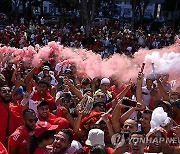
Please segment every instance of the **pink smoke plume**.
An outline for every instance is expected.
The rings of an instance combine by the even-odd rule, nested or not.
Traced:
[[[160,49],[146,50],[148,49],[141,49],[134,54],[134,58],[128,58],[128,56],[115,54],[110,58],[106,60],[102,60],[99,54],[96,54],[91,51],[88,51],[84,49],[76,49],[64,47],[55,42],[51,42],[46,46],[41,47],[37,45],[34,47],[30,46],[26,48],[20,49],[13,48],[7,47],[0,47],[0,54],[1,56],[9,52],[13,61],[17,62],[21,60],[26,61],[32,60],[32,66],[38,66],[41,60],[48,60],[51,55],[55,53],[57,62],[62,62],[63,64],[76,63],[79,73],[84,74],[91,78],[98,77],[107,77],[116,76],[118,80],[122,82],[127,82],[130,78],[135,80],[139,71],[144,61],[146,63],[144,73],[147,74],[152,72],[152,62],[154,62],[155,66],[157,72],[165,72],[170,74],[171,79],[177,80],[179,84],[180,76],[179,77],[180,68],[180,53],[180,40],[177,40],[175,44],[171,45],[171,46]]]

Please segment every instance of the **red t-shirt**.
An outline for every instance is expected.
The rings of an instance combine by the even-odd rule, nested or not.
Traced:
[[[49,104],[49,109],[51,113],[56,107],[55,103],[55,99],[52,97],[48,91],[46,91],[46,94],[44,100],[46,100]],[[44,99],[38,94],[40,93],[36,90],[33,95],[31,99],[34,101],[41,101]]]
[[[58,107],[58,108],[56,112],[56,116],[59,117],[66,118],[63,112],[63,111],[62,107]]]
[[[6,148],[7,146],[7,139],[6,137],[8,136],[16,130],[16,128],[18,128],[21,124],[22,126],[21,120],[22,118],[14,112],[12,110],[9,104],[6,104],[2,102],[0,102],[0,115],[1,119],[0,124],[0,142],[2,142],[2,143]]]
[[[35,150],[34,154],[52,154],[52,152],[46,148],[43,148],[37,147]]]
[[[0,154],[8,154],[8,153],[6,149],[0,141]]]
[[[28,153],[29,139],[29,132],[25,126],[23,126],[25,125],[18,127],[14,133],[9,137],[8,142],[8,148],[10,153],[10,148],[13,147],[17,147],[18,151],[16,152],[19,154],[26,154]]]
[[[38,119],[41,121],[46,121],[50,123],[51,124],[53,124],[55,120],[57,117],[51,113],[49,111],[47,118],[43,118],[38,116]]]
[[[58,125],[57,131],[58,130],[65,129],[69,128],[69,123],[67,119],[60,117],[57,118],[55,115],[49,112],[48,115],[48,117],[46,118],[38,117],[40,121],[46,121],[53,125]]]

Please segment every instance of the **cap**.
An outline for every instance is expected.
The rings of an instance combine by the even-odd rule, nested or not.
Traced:
[[[16,92],[16,94],[18,94],[24,96],[24,94],[25,94],[22,86],[19,86],[19,87]],[[14,89],[16,87],[14,86],[11,88]]]
[[[54,130],[56,130],[58,127],[58,125],[52,125],[49,123],[45,121],[40,121],[38,122],[37,122],[34,130],[34,134],[37,138],[38,137],[42,134],[47,131]]]
[[[45,66],[44,65],[43,70],[50,70],[50,67],[49,66]]]
[[[104,139],[104,132],[102,130],[98,129],[92,129],[89,131],[88,138],[85,143],[86,145],[95,146],[93,145],[99,144],[105,146]]]
[[[65,74],[69,74],[72,73],[71,68],[70,70],[69,68],[64,71]]]
[[[55,119],[53,124],[55,125],[59,125],[58,126],[57,130],[59,131],[63,129],[68,129],[69,128],[69,124],[68,120],[64,119],[66,118],[59,117]]]
[[[101,101],[103,100],[97,99],[96,99],[93,104],[93,108],[99,105],[101,105],[105,107],[106,109],[106,105],[105,102]]]
[[[100,84],[110,84],[110,80],[108,78],[104,78],[102,79]]]
[[[175,101],[171,101],[171,105],[176,106],[174,107],[180,108],[180,99],[179,99]]]

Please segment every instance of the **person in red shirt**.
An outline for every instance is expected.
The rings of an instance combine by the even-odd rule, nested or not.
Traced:
[[[30,137],[30,142],[29,153],[32,154],[49,154],[50,152],[50,150],[46,148],[47,145],[51,145],[53,143],[55,132],[56,134],[56,130],[58,127],[58,125],[51,125],[50,123],[46,122],[38,121],[40,122],[37,122],[34,130],[34,134]]]
[[[0,153],[3,154],[8,154],[7,150],[6,149],[0,141]]]
[[[74,124],[74,119],[70,113],[70,106],[72,103],[72,98],[71,93],[67,92],[63,92],[60,97],[60,98],[57,99],[56,104],[60,104],[59,105],[56,111],[56,116],[59,117],[66,118],[69,122],[72,127]]]
[[[71,147],[71,144],[73,140],[73,135],[69,129],[62,129],[61,131],[57,133],[55,139],[53,143],[53,154],[66,154],[67,150]]]
[[[31,136],[35,127],[35,125],[37,121],[37,119],[35,111],[31,109],[27,109],[23,111],[23,115],[24,123],[26,123],[22,126],[18,127],[14,133],[12,134],[11,135],[8,140],[8,153],[11,154],[27,154],[28,152],[29,140],[30,134]]]
[[[36,88],[38,89],[32,92],[33,94],[30,100],[29,101],[29,108],[33,109],[33,110],[37,111],[37,106],[42,100],[46,100],[48,102],[49,106],[49,109],[51,113],[56,107],[55,103],[55,99],[51,96],[48,90],[49,86],[49,83],[45,80],[40,80],[38,83],[37,87]]]
[[[38,119],[41,121],[46,121],[50,123],[51,124],[59,125],[58,126],[58,130],[69,128],[69,123],[66,119],[61,117],[57,118],[54,114],[50,113],[48,103],[47,101],[42,101],[37,107],[38,115]]]
[[[5,86],[0,87],[0,115],[1,119],[0,126],[0,141],[6,148],[7,144],[7,137],[12,133],[16,130],[15,129],[21,125],[19,122],[21,118],[21,117],[14,112],[13,111],[10,105],[12,98],[11,90],[7,85],[3,85]]]

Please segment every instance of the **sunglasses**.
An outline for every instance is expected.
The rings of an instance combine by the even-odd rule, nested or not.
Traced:
[[[1,90],[2,93],[10,93],[12,91],[10,90]]]
[[[62,98],[62,102],[65,103],[71,103],[71,100],[70,99],[66,99]]]

